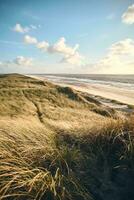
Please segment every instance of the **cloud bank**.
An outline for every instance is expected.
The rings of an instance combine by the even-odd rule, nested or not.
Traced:
[[[84,66],[86,70],[90,72],[91,73],[102,73],[109,74],[109,73],[113,74],[120,73],[127,74],[134,73],[134,40],[128,38],[121,41],[115,43],[110,46],[112,47],[109,48],[107,53],[106,56],[94,64],[90,64],[86,66]]]
[[[77,44],[73,47],[69,46],[66,42],[66,39],[63,37],[60,38],[55,44],[51,45],[46,41],[38,42],[37,39],[28,35],[24,36],[24,43],[29,44],[35,44],[37,48],[43,52],[45,52],[51,54],[58,54],[62,56],[62,59],[59,61],[63,63],[68,63],[74,65],[80,65],[82,62],[83,58],[78,51],[79,47],[79,45]]]

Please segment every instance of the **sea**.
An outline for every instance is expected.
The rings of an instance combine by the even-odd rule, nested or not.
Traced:
[[[61,83],[73,85],[88,84],[97,85],[95,84],[111,86],[120,88],[134,91],[134,74],[132,75],[115,75],[93,74],[37,74],[35,75],[46,79],[55,83]]]

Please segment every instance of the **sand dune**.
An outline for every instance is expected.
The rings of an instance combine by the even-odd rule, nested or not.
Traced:
[[[129,89],[112,86],[108,85],[100,84],[95,83],[93,84],[78,82],[70,82],[58,81],[51,79],[47,79],[49,80],[54,83],[64,86],[69,86],[80,91],[89,93],[94,95],[99,96],[113,100],[119,101],[120,102],[126,104],[134,105],[134,91]],[[32,76],[33,77],[42,80],[46,80],[47,78],[46,77]]]
[[[120,88],[111,86],[111,87],[106,85],[106,86],[98,84],[94,85],[89,85],[90,84],[86,85],[79,85],[81,86],[76,85],[72,85],[70,86],[81,91],[84,91],[94,95],[98,95],[106,98],[119,101],[123,103],[130,104],[134,105],[134,91]]]

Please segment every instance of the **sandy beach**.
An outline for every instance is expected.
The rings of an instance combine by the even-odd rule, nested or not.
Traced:
[[[69,84],[72,88],[85,92],[95,95],[99,96],[113,100],[119,101],[119,102],[127,104],[134,105],[134,91],[120,88],[116,87],[110,87],[106,85],[107,86],[102,85],[104,86],[98,84],[94,85],[88,85],[90,84],[86,85],[82,84],[78,86],[79,85],[73,85]]]
[[[30,76],[41,80],[47,80],[52,82],[56,84],[58,84],[64,86],[68,86],[80,91],[89,93],[90,94],[95,96],[99,96],[103,98],[105,98],[111,100],[115,100],[122,103],[132,105],[134,105],[134,91],[131,89],[121,88],[117,86],[118,87],[108,85],[106,84],[99,84],[95,83],[93,84],[87,83],[89,84],[82,82],[76,82],[64,81],[59,79],[59,80],[52,78],[43,77],[37,76]]]

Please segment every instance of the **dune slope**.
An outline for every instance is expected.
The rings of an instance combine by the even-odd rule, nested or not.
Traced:
[[[10,199],[63,200],[86,200],[90,199],[99,200],[128,200],[133,198],[134,194],[133,190],[134,178],[134,140],[133,136],[134,130],[134,117],[130,116],[126,118],[121,119],[117,111],[103,105],[98,101],[92,98],[86,93],[79,92],[68,87],[62,87],[46,82],[18,74],[2,75],[0,77],[0,172],[0,199]]]

